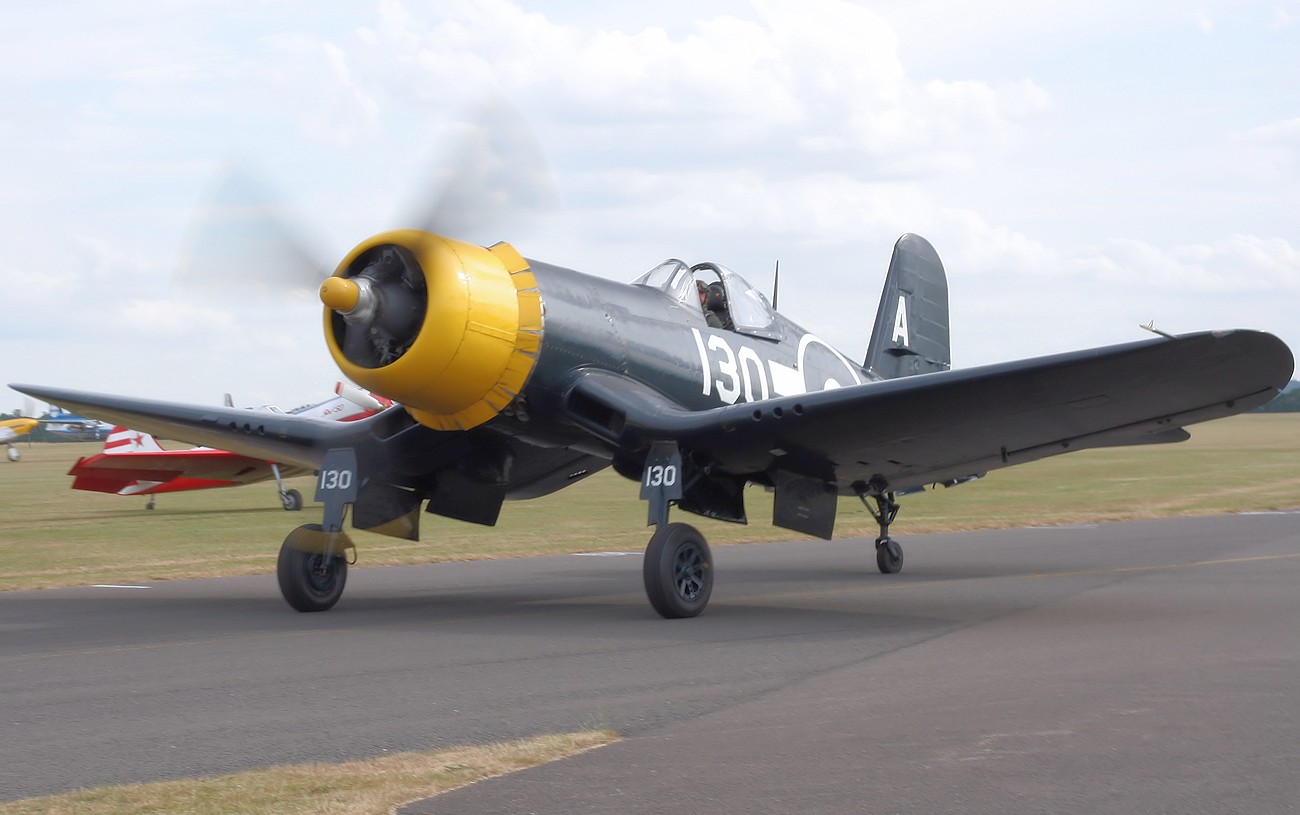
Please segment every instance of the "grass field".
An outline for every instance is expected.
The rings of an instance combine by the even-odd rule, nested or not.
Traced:
[[[319,507],[311,503],[299,514],[281,510],[272,483],[159,496],[157,510],[145,511],[145,499],[71,491],[66,471],[77,457],[98,452],[98,444],[23,444],[21,463],[0,462],[0,548],[8,565],[0,576],[0,590],[273,572],[280,543],[294,525],[319,521]],[[1295,508],[1300,506],[1300,414],[1252,414],[1192,427],[1193,439],[1181,444],[1085,451],[995,472],[976,483],[906,497],[894,533],[903,540],[910,533]],[[499,526],[489,529],[424,514],[419,543],[353,531],[361,566],[643,548],[649,536],[636,484],[605,471],[566,491],[538,500],[506,504]],[[714,545],[790,539],[797,534],[770,526],[771,495],[751,486],[746,497],[751,526],[725,524],[676,512],[673,517],[696,524]],[[876,525],[857,499],[842,499],[835,536],[876,536]],[[314,483],[308,477],[293,484],[310,500]]]

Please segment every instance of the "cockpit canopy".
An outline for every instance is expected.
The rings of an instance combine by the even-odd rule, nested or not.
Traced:
[[[743,277],[724,266],[709,262],[698,263],[690,267],[680,259],[671,258],[662,262],[635,280],[634,284],[658,289],[666,296],[694,313],[703,314],[698,287],[720,282],[724,290],[727,308],[735,332],[777,340],[779,333],[775,313],[764,294],[749,284]]]

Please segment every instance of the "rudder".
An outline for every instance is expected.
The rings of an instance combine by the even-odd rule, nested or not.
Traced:
[[[951,364],[948,295],[946,276],[941,262],[932,245],[922,237],[908,233],[899,238],[895,245],[883,290],[864,367],[884,379],[948,370]]]

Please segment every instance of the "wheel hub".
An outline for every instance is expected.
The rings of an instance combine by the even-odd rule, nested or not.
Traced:
[[[685,544],[679,548],[676,554],[674,566],[674,582],[679,596],[689,601],[693,601],[699,597],[704,585],[704,567],[702,554],[699,547],[693,544]]]
[[[321,554],[314,554],[310,561],[308,571],[309,579],[312,589],[323,594],[328,593],[333,587],[336,575],[336,570],[332,562],[332,558],[327,558]]]

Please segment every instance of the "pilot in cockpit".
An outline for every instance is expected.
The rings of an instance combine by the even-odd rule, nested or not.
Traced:
[[[734,331],[734,325],[728,309],[726,294],[724,286],[721,282],[709,283],[706,289],[702,289],[702,305],[704,309],[706,320],[711,327],[716,327]]]
[[[709,289],[701,280],[696,282],[700,303],[705,319],[707,325],[712,328],[723,328],[723,321],[715,311],[709,307]]]

